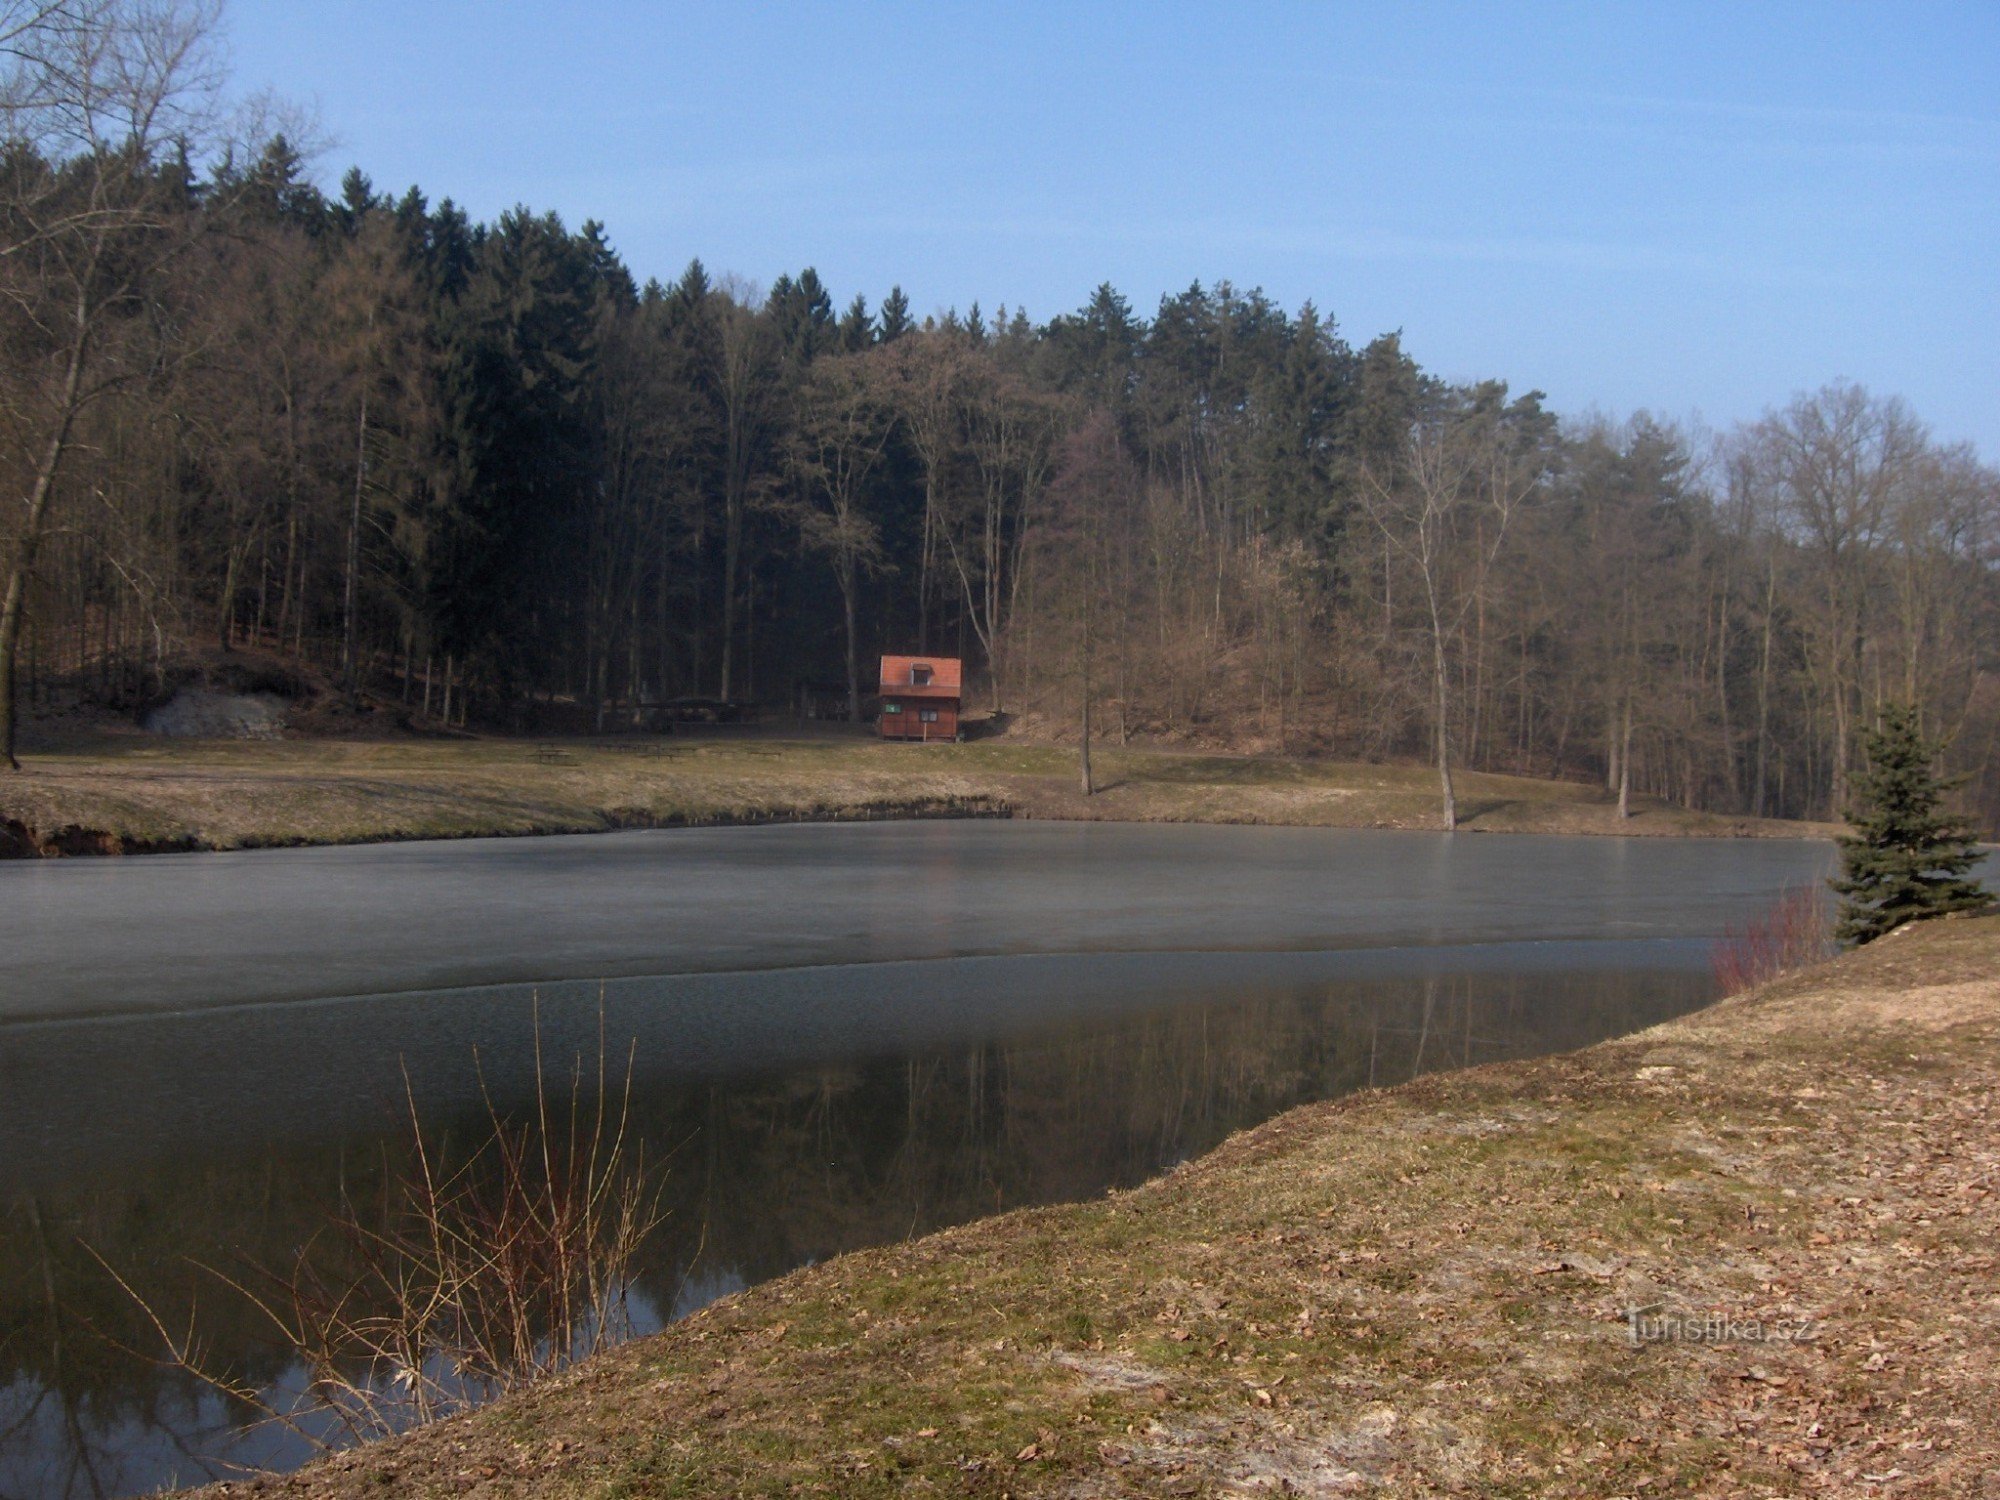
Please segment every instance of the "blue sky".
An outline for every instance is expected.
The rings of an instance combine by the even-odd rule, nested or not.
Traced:
[[[414,184],[485,219],[516,203],[600,221],[637,275],[672,278],[691,256],[760,284],[813,264],[839,300],[902,283],[918,310],[1020,303],[1038,320],[1078,306],[1105,279],[1149,313],[1163,293],[1226,278],[1293,306],[1310,297],[1356,344],[1392,328],[1433,372],[1543,388],[1561,411],[1647,409],[1724,426],[1838,376],[1905,397],[1938,433],[2000,461],[2000,5],[1518,5],[704,4],[235,0],[227,22],[236,84],[312,104],[332,145],[319,164],[329,188],[351,162],[395,192]]]

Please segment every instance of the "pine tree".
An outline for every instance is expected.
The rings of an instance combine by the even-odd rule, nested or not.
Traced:
[[[892,287],[883,304],[878,317],[878,342],[884,344],[892,343],[915,326],[910,315],[910,302],[898,284]]]
[[[869,310],[865,296],[857,293],[849,305],[838,326],[840,349],[847,353],[858,353],[872,346],[876,337],[875,321]]]
[[[1981,856],[1974,836],[1940,806],[1944,793],[1957,783],[1941,780],[1932,769],[1940,744],[1924,737],[1915,707],[1891,705],[1884,708],[1879,727],[1863,738],[1869,767],[1856,781],[1857,802],[1846,814],[1856,833],[1839,839],[1844,875],[1828,883],[1842,899],[1837,935],[1842,942],[1866,943],[1909,921],[1980,908],[1992,899],[1977,880],[1966,878]]]

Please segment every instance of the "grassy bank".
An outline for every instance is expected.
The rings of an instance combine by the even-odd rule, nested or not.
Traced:
[[[1012,1214],[887,1250],[851,1255],[726,1299],[684,1323],[493,1408],[274,1482],[259,1494],[844,1495],[1482,1494],[1489,1495],[1990,1494],[2000,1455],[2000,1007],[2000,918],[1911,929],[1810,974],[1657,1029],[1560,1058],[1479,1068],[1295,1111],[1138,1190],[1082,1205]],[[1634,1345],[1627,1309],[1680,1318],[1681,1339]]]
[[[1004,740],[933,746],[885,745],[862,737],[685,736],[544,744],[516,740],[176,742],[126,735],[28,757],[26,774],[0,777],[0,854],[124,852],[563,832],[712,823],[967,815],[1424,828],[1439,823],[1434,773],[1425,768],[1107,749],[1095,756],[1102,791],[1086,799],[1076,789],[1074,751]],[[1817,836],[1820,826],[1703,815],[1643,800],[1624,823],[1597,788],[1519,777],[1467,774],[1460,778],[1461,826],[1471,830],[1632,834]]]

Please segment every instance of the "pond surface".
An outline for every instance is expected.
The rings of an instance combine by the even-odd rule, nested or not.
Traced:
[[[404,1074],[430,1133],[470,1128],[485,1090],[504,1109],[532,1099],[534,1039],[556,1067],[634,1046],[633,1119],[651,1160],[666,1162],[664,1225],[645,1250],[633,1313],[644,1328],[803,1263],[1014,1206],[1086,1197],[1139,1181],[1290,1105],[1443,1067],[1570,1048],[1665,1019],[1709,998],[1708,940],[1832,864],[1825,844],[1579,839],[1128,825],[921,823],[721,830],[0,865],[0,1497],[119,1494],[307,1457],[302,1444],[117,1345],[154,1346],[95,1252],[170,1316],[183,1316],[202,1281],[187,1262],[282,1268],[349,1195],[406,1158]],[[253,1383],[282,1392],[299,1377],[242,1306],[205,1285],[200,1320],[216,1353]]]
[[[1712,934],[1782,885],[1815,878],[1831,863],[1829,845],[1789,841],[1637,840],[1199,826],[963,821],[661,831],[0,865],[0,1018],[45,1017],[359,995],[507,983],[1029,953],[1320,950],[1367,946]]]

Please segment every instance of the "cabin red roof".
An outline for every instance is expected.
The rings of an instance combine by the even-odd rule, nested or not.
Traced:
[[[958,699],[961,695],[961,663],[958,658],[941,656],[885,656],[881,658],[880,691],[885,696],[892,694],[900,697]]]

